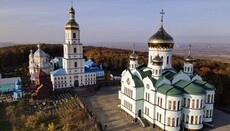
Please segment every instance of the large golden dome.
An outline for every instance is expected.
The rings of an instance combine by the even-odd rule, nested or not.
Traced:
[[[148,42],[148,46],[150,47],[163,48],[173,48],[174,44],[174,40],[164,29],[162,25],[159,30],[153,35],[149,38]]]

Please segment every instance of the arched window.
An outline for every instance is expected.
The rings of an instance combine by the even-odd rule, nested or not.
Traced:
[[[73,38],[76,38],[76,33],[73,33]]]
[[[173,110],[176,110],[176,101],[173,101]]]
[[[156,70],[156,76],[158,74],[158,70]]]
[[[191,124],[193,124],[193,120],[194,122],[193,117],[193,116],[191,116]]]
[[[75,61],[74,66],[77,67],[77,62],[76,63]]]
[[[197,124],[198,118],[198,116],[195,116],[195,124]]]
[[[196,108],[199,108],[199,99],[197,99],[196,104]]]
[[[179,118],[177,116],[176,122],[176,126],[180,125],[179,124]]]
[[[189,115],[187,115],[186,123],[190,122],[189,121]]]
[[[76,53],[76,48],[74,48],[74,53]]]
[[[206,117],[209,117],[209,110],[206,110]]]
[[[192,108],[195,108],[195,101],[196,100],[192,99]]]
[[[201,116],[199,116],[199,124],[203,123],[202,122],[201,120]]]
[[[169,116],[168,118],[168,124],[166,125],[170,126],[171,120]]]
[[[186,107],[186,98],[184,96],[184,107]]]
[[[171,110],[171,101],[169,101],[168,108],[169,109]]]
[[[188,99],[187,107],[189,108],[190,106],[190,99]]]
[[[175,118],[172,118],[172,125],[174,128],[175,124]]]
[[[189,66],[188,68],[188,71],[187,72],[191,71],[190,70]]]
[[[201,98],[200,107],[201,108],[203,108],[203,104],[202,106],[203,103],[203,100]]]
[[[210,95],[208,95],[207,99],[207,103],[210,103]]]

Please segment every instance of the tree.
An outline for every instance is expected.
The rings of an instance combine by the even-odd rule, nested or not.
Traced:
[[[54,131],[55,130],[55,126],[53,122],[49,124],[48,125],[48,129],[46,130],[50,131]]]

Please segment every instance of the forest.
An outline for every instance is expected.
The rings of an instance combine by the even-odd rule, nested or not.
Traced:
[[[230,64],[224,62],[215,61],[211,60],[197,59],[194,66],[195,68],[195,72],[201,75],[204,80],[212,84],[216,87],[215,104],[217,106],[226,106],[230,105]],[[28,84],[28,58],[31,48],[34,53],[37,49],[37,46],[34,44],[30,44],[26,45],[18,45],[0,48],[0,71],[3,77],[20,76],[24,84]],[[111,73],[115,75],[120,75],[122,71],[128,67],[129,55],[133,52],[130,50],[111,48],[101,47],[85,46],[83,50],[84,50],[84,56],[87,60],[90,56],[96,63],[104,65],[103,67],[107,73]],[[63,56],[63,48],[62,44],[41,44],[41,48],[47,53],[49,54],[51,58]],[[183,65],[183,57],[177,56],[173,56],[173,67],[176,69],[182,69]],[[141,52],[137,51],[139,58],[139,63],[147,63],[148,53],[146,52]]]

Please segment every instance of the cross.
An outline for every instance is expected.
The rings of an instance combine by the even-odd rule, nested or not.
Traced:
[[[190,43],[189,46],[189,56],[191,53],[191,48],[192,48]]]
[[[165,13],[163,10],[163,8],[161,12],[160,11],[161,17],[161,22],[163,25],[163,16]]]
[[[133,54],[135,51],[135,42],[133,45]]]

